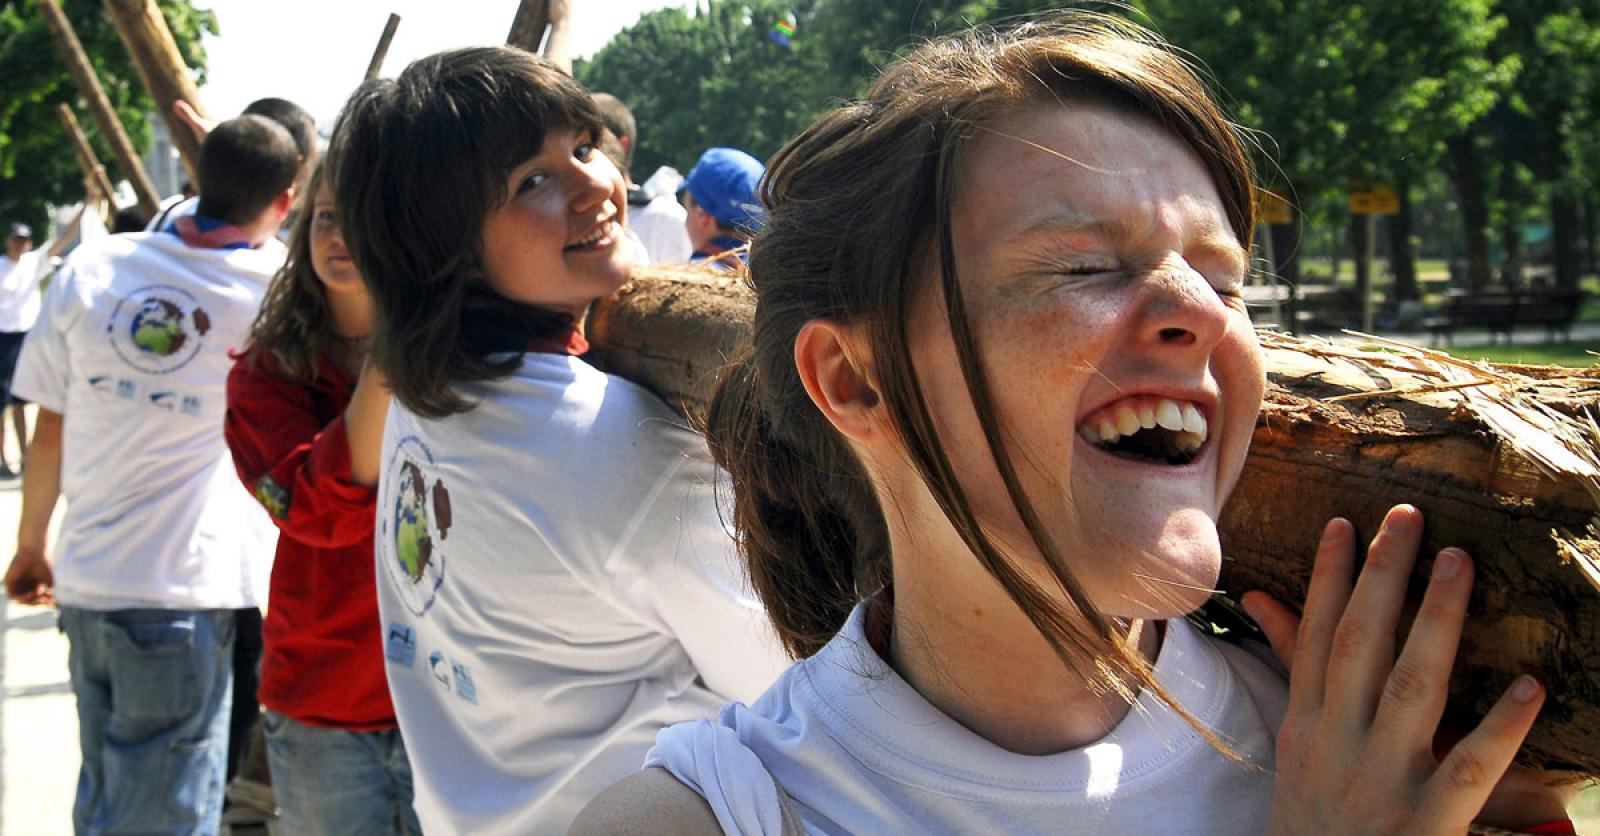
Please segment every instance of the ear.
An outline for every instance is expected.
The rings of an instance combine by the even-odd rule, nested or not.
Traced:
[[[867,372],[865,338],[858,330],[831,320],[817,319],[804,324],[796,336],[794,352],[796,367],[802,383],[812,401],[835,428],[848,438],[861,443],[871,443],[884,439],[886,415],[881,399]]]
[[[287,216],[293,206],[297,190],[295,186],[289,186],[273,200],[272,208],[280,218]]]

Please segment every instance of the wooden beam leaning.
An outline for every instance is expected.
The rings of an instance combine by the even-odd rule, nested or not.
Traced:
[[[521,0],[507,38],[507,44],[518,47],[537,54],[549,23],[548,0]]]
[[[114,201],[115,193],[114,188],[105,169],[94,153],[71,108],[66,103],[60,103],[58,110],[59,115],[68,134],[72,139],[77,150],[77,157],[86,177],[86,182],[93,184],[93,190],[99,193],[106,201]]]
[[[1517,674],[1532,673],[1544,683],[1550,695],[1519,759],[1528,765],[1600,776],[1600,625],[1600,428],[1585,416],[1600,406],[1600,371],[1476,365],[1408,346],[1368,352],[1263,333],[1269,387],[1244,472],[1219,522],[1225,556],[1221,587],[1234,595],[1260,588],[1297,607],[1304,598],[1320,529],[1333,515],[1349,517],[1367,538],[1390,505],[1406,501],[1420,507],[1428,520],[1423,552],[1411,584],[1410,613],[1419,602],[1433,554],[1448,544],[1465,548],[1474,559],[1478,578],[1450,692],[1450,714],[1457,722],[1476,722]],[[754,296],[741,281],[691,268],[646,268],[624,289],[593,306],[586,325],[598,365],[653,390],[693,422],[703,419],[718,371],[746,341],[754,309]]]
[[[370,61],[364,77],[364,81],[370,81],[378,77],[401,18],[398,14],[390,13],[384,29]]]
[[[48,27],[74,81],[86,100],[91,114],[112,148],[122,173],[132,185],[137,198],[139,211],[148,219],[159,210],[160,199],[94,71],[70,23],[55,0],[38,0]]]
[[[173,105],[181,99],[189,104],[201,117],[209,118],[200,100],[197,88],[158,5],[152,0],[105,0],[105,6],[145,86],[155,103],[173,143],[184,163],[190,182],[199,183],[197,174],[199,142],[190,126],[175,115]]]

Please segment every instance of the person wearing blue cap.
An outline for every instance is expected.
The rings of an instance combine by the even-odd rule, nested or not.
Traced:
[[[746,262],[749,239],[765,222],[765,211],[760,203],[757,191],[758,184],[765,171],[764,165],[749,154],[734,148],[714,147],[703,153],[680,187],[682,201],[687,211],[685,226],[693,246],[692,263],[701,263],[725,270],[737,269]]]

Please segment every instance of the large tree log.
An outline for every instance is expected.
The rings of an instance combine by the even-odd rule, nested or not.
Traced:
[[[114,201],[115,193],[105,169],[94,153],[79,125],[74,113],[66,103],[59,103],[58,112],[65,128],[77,149],[77,157],[84,174],[88,193],[85,197],[85,202],[94,202],[97,198],[109,202]]]
[[[519,5],[507,38],[507,45],[519,47],[527,51],[537,53],[549,23],[549,0],[520,0]]]
[[[197,174],[199,143],[193,129],[176,115],[172,106],[179,100],[186,101],[203,119],[209,117],[200,100],[197,88],[166,22],[155,0],[105,0],[105,7],[126,48],[139,75],[163,119],[174,147],[179,151],[191,183],[199,183]]]
[[[141,213],[147,218],[153,216],[159,209],[160,198],[142,165],[124,128],[114,111],[73,28],[55,0],[38,0],[52,37],[61,53],[71,76],[86,100],[92,116],[111,147],[121,170],[133,187]]]
[[[1369,536],[1386,509],[1399,502],[1415,503],[1427,515],[1426,555],[1450,544],[1469,550],[1478,568],[1472,610],[1452,684],[1451,712],[1464,723],[1482,715],[1517,673],[1534,673],[1548,686],[1549,698],[1522,754],[1524,764],[1600,775],[1600,541],[1595,524],[1600,485],[1600,430],[1587,415],[1600,400],[1600,372],[1475,365],[1404,345],[1368,352],[1265,334],[1269,389],[1243,476],[1220,522],[1227,558],[1221,587],[1233,594],[1260,588],[1294,604],[1302,601],[1320,528],[1332,516],[1346,516]],[[646,385],[690,418],[703,417],[717,369],[738,351],[752,321],[753,297],[742,282],[702,271],[655,268],[593,308],[587,325],[597,360],[607,370]],[[1425,559],[1412,582],[1412,607],[1426,584]]]
[[[378,43],[370,60],[369,65],[364,76],[364,81],[370,81],[378,77],[401,18],[398,14],[391,13],[388,17]]]

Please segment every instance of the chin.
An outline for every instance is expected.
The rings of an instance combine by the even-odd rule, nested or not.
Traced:
[[[1175,512],[1144,542],[1124,543],[1125,559],[1115,569],[1119,572],[1118,587],[1111,597],[1100,599],[1122,601],[1121,606],[1106,608],[1106,614],[1124,617],[1158,620],[1183,616],[1204,604],[1214,592],[1220,571],[1222,552],[1214,519],[1204,511],[1190,508]]]

